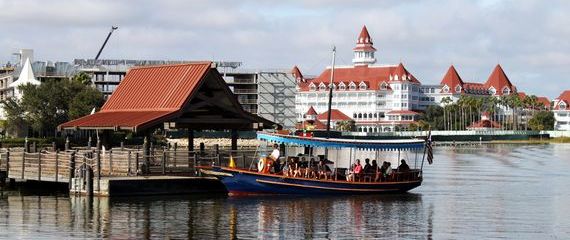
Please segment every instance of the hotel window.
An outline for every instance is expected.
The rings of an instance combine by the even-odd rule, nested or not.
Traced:
[[[401,97],[403,99],[407,99],[408,97],[408,95],[406,94],[402,94]]]
[[[407,84],[403,84],[402,86],[402,90],[408,90],[408,85]]]
[[[326,88],[324,84],[322,84],[319,86],[319,90],[321,91],[324,91]]]
[[[349,90],[356,90],[356,86],[354,84],[350,84],[352,85],[349,85]]]
[[[457,85],[455,89],[455,90],[457,93],[461,92],[461,86],[459,85]]]
[[[387,88],[387,84],[384,82],[383,82],[380,87],[382,91],[383,90],[386,90]]]
[[[510,89],[507,87],[503,88],[503,89],[502,93],[506,95],[508,95],[510,93]]]
[[[489,93],[493,95],[496,94],[496,89],[494,87],[490,87],[492,88],[489,88]]]
[[[403,107],[407,107],[409,105],[406,103],[401,103],[402,108]]]
[[[446,84],[443,88],[443,92],[446,93],[450,92],[449,91],[449,88]]]
[[[566,109],[566,105],[563,103],[561,103],[559,107],[561,110],[565,110]],[[561,114],[560,116],[562,116]]]
[[[316,90],[316,86],[311,84],[309,88],[310,88],[310,91],[315,91]]]
[[[366,84],[361,83],[359,87],[360,90],[366,90]]]
[[[340,85],[339,83],[339,90],[346,90],[346,88],[345,84],[341,83]]]

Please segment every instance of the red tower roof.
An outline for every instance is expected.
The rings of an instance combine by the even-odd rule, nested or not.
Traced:
[[[295,78],[296,78],[297,82],[303,81],[303,76],[301,72],[297,66],[295,65],[291,71],[291,72]]]
[[[313,106],[310,106],[310,107],[306,113],[305,115],[317,115],[317,113],[315,109],[314,110]]]
[[[341,111],[337,109],[331,109],[331,121],[341,121],[352,120],[352,119]],[[324,121],[326,122],[328,117],[328,111],[322,113],[317,116],[317,120]]]
[[[455,87],[459,85],[462,89],[462,93],[464,88],[463,85],[465,84],[457,72],[454,66],[452,65],[451,65],[448,70],[446,74],[444,76],[441,82],[441,85],[447,85],[450,89],[454,89]]]
[[[508,78],[499,63],[494,69],[484,86],[488,89],[492,87],[496,89],[496,95],[503,95],[503,89],[508,88],[510,93],[514,93],[516,90],[515,86],[513,85],[512,84]]]
[[[555,100],[559,100],[558,101],[554,107],[554,110],[559,110],[560,108],[559,109],[560,102],[564,102],[566,106],[566,109],[570,109],[569,108],[568,104],[570,104],[570,90],[565,90],[565,91],[561,93],[561,95]]]
[[[352,50],[357,51],[376,51],[376,49],[372,46],[373,44],[372,40],[368,31],[365,25],[364,25],[358,37],[356,47]]]

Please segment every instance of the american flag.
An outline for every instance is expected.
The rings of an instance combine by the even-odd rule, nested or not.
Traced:
[[[431,129],[430,132],[429,132],[426,144],[427,152],[427,160],[430,165],[433,163],[433,151],[432,144],[431,133]]]

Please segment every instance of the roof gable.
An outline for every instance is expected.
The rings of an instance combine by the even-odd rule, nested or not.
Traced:
[[[341,121],[352,120],[352,119],[341,111],[337,109],[331,109],[331,121]],[[326,121],[328,117],[328,111],[327,111],[317,115],[317,120],[324,121]]]
[[[509,89],[509,93],[513,93],[516,92],[516,89],[512,84],[500,65],[498,64],[494,69],[490,76],[485,84],[486,87],[490,89],[492,86],[496,91],[496,95],[503,95],[503,91],[505,87]]]
[[[203,62],[201,63],[144,67],[131,69],[111,96],[101,109],[101,112],[114,111],[129,111],[134,110],[139,111],[143,110],[152,111],[170,111],[180,109],[186,101],[188,97],[194,93],[200,80],[205,77],[206,73],[210,68],[211,62]]]
[[[451,65],[441,81],[441,85],[446,85],[450,88],[454,90],[457,85],[461,86],[463,90],[464,81],[463,83],[463,81],[457,72],[454,66],[452,65]]]

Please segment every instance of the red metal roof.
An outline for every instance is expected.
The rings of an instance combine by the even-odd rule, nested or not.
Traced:
[[[351,81],[357,85],[356,90],[359,91],[358,84],[363,81],[367,84],[367,90],[379,90],[381,82],[396,82],[394,75],[398,75],[398,82],[401,82],[404,74],[408,77],[409,76],[410,80],[403,80],[413,83],[420,83],[415,77],[406,70],[401,62],[398,66],[367,66],[369,65],[359,66],[343,67],[335,68],[334,79],[334,83],[338,86],[339,82],[344,82],[346,86],[346,91],[350,91],[348,85]],[[319,84],[324,83],[327,87],[330,82],[331,69],[329,68],[321,73],[318,77],[311,79],[306,79],[306,82],[302,82],[298,84],[300,91],[309,91],[309,86],[312,82],[318,89]],[[393,80],[389,80],[392,75]]]
[[[331,109],[331,121],[341,121],[352,120],[352,119],[341,111],[337,109]],[[328,116],[328,111],[327,111],[318,115],[317,118],[318,120],[325,121],[326,123]]]
[[[373,47],[373,43],[369,33],[365,25],[364,25],[358,37],[356,47],[352,50],[357,51],[363,51],[372,52],[377,50]]]
[[[313,106],[310,106],[310,107],[306,113],[305,115],[317,115],[317,113],[315,109],[314,110]]]
[[[516,92],[516,88],[512,84],[500,65],[498,64],[494,69],[490,76],[485,84],[485,86],[488,90],[490,87],[494,87],[496,91],[496,95],[503,95],[503,90],[506,86],[510,91],[510,93],[512,93]]]
[[[461,87],[461,92],[464,92],[463,85],[465,84],[457,72],[453,65],[451,65],[441,81],[441,86],[446,85],[449,87],[449,91],[452,92],[456,92],[455,89],[458,85]]]
[[[154,125],[171,116],[178,114],[190,97],[195,93],[211,67],[211,62],[200,62],[201,63],[153,66],[143,67],[131,69],[99,112],[70,121],[59,126],[61,128],[101,128],[128,129],[134,131],[140,128]]]
[[[154,66],[135,68],[130,70],[115,91],[101,109],[101,112],[114,111],[130,111],[134,110],[139,111],[143,110],[156,111],[172,111],[180,109],[184,104],[187,98],[195,92],[197,85],[211,66],[211,62],[203,62],[200,63]]]
[[[303,76],[301,72],[297,66],[295,65],[291,71],[291,72],[298,82],[303,81]]]
[[[548,110],[551,106],[550,101],[547,97],[537,97],[537,102],[545,106],[543,107]]]
[[[414,111],[406,110],[392,110],[394,111],[390,111],[385,114],[394,115],[418,115],[419,113]]]
[[[554,110],[559,110],[560,108],[559,106],[561,102],[564,102],[566,106],[566,110],[570,109],[568,105],[569,105],[570,101],[570,90],[565,90],[565,91],[561,93],[561,95],[557,98],[556,99],[557,101],[555,107],[554,105]]]

